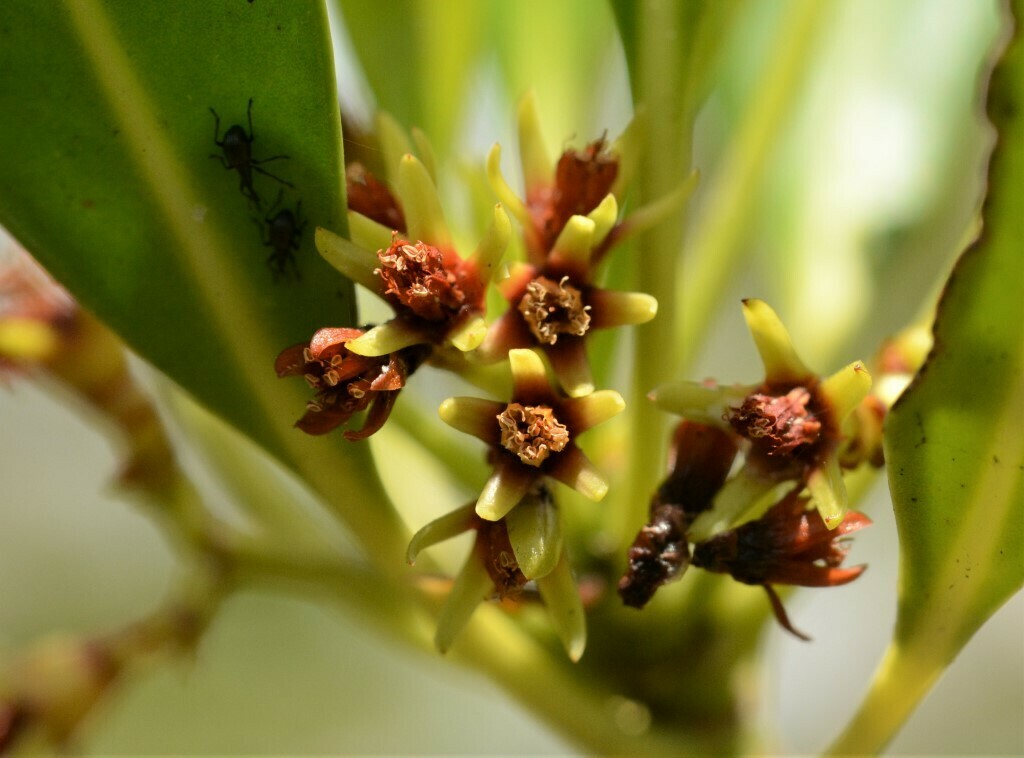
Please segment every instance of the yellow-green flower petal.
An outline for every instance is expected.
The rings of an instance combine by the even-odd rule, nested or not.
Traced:
[[[497,521],[504,517],[520,503],[531,487],[536,481],[539,474],[536,470],[523,465],[517,460],[506,458],[497,463],[491,476],[485,484],[476,504],[476,514],[487,521]]]
[[[839,465],[838,458],[834,455],[830,455],[808,476],[807,485],[813,501],[827,527],[832,530],[841,523],[847,511],[847,493]]]
[[[418,127],[413,127],[411,130],[412,138],[416,146],[418,154],[431,178],[436,184],[437,180],[437,165],[436,154],[430,141],[425,132]]]
[[[578,435],[622,412],[625,408],[625,403],[621,395],[613,390],[599,390],[586,396],[563,401],[562,412],[566,416],[562,421]]]
[[[514,218],[522,225],[525,234],[533,234],[533,221],[525,204],[506,182],[500,167],[501,149],[499,144],[495,142],[488,155],[486,165],[489,184],[501,203]]]
[[[518,400],[525,398],[531,399],[540,393],[549,392],[549,385],[546,372],[542,360],[532,349],[512,349],[508,354],[513,380],[513,397]]]
[[[801,384],[814,377],[814,373],[809,370],[796,353],[789,334],[774,310],[763,301],[758,299],[748,299],[743,301],[744,316],[748,325],[765,368],[765,381],[770,384],[779,383]]]
[[[395,118],[385,111],[379,111],[376,117],[376,129],[387,174],[387,178],[392,185],[396,183],[399,172],[399,166],[404,155],[414,152],[413,147],[404,129]]]
[[[723,417],[729,408],[741,405],[745,397],[756,388],[749,386],[730,386],[710,387],[694,382],[678,382],[660,386],[648,394],[648,398],[654,402],[659,408],[695,422],[724,429],[732,429]]]
[[[498,271],[500,261],[508,245],[511,235],[511,223],[502,205],[499,203],[494,205],[493,219],[485,235],[468,261],[476,268],[484,285],[493,280]]]
[[[550,253],[549,260],[552,265],[563,265],[581,273],[588,271],[593,246],[594,234],[596,226],[594,222],[585,216],[573,215],[568,221],[559,235]]]
[[[819,391],[828,402],[834,418],[837,423],[841,423],[861,402],[868,394],[872,385],[871,375],[860,361],[856,361],[843,368],[823,381],[819,387]]]
[[[399,164],[396,184],[405,215],[408,235],[411,241],[422,241],[441,248],[450,249],[452,244],[451,237],[444,216],[440,199],[433,181],[422,162],[411,154],[405,154]]]
[[[586,341],[580,338],[571,336],[562,336],[556,345],[549,346],[546,352],[556,376],[565,393],[570,397],[580,397],[588,395],[594,391],[594,384],[590,367],[586,354]]]
[[[506,409],[506,404],[494,401],[471,397],[454,397],[444,400],[438,410],[441,420],[459,431],[476,437],[489,444],[495,444],[501,436],[497,416]]]
[[[315,234],[315,243],[318,251],[327,262],[349,279],[376,293],[381,295],[381,280],[373,272],[379,264],[376,254],[322,227],[317,227]]]
[[[410,565],[414,564],[419,554],[422,550],[452,538],[470,529],[473,523],[474,508],[475,504],[471,502],[432,521],[417,531],[410,541],[407,551],[406,560]]]
[[[471,617],[477,606],[494,592],[494,584],[486,569],[474,551],[470,555],[466,563],[458,575],[440,613],[434,641],[439,652],[446,653],[454,641]]]
[[[615,225],[618,215],[618,204],[614,195],[610,193],[586,216],[595,223],[592,240],[592,246],[596,247],[603,243],[608,234]]]
[[[402,321],[393,320],[373,328],[354,340],[347,342],[345,346],[352,353],[369,357],[386,355],[410,346],[427,342],[428,338],[426,334]]]
[[[657,314],[658,304],[655,298],[644,293],[626,292],[599,289],[591,291],[588,295],[588,303],[591,307],[591,328],[608,328],[627,325],[639,325],[652,320]]]
[[[528,194],[533,187],[553,185],[554,180],[552,162],[546,149],[535,91],[530,90],[520,99],[518,107],[518,138],[524,183]]]
[[[586,646],[586,621],[583,606],[567,559],[563,552],[553,571],[536,582],[547,609],[553,625],[569,657],[573,662],[577,662],[582,656]]]
[[[481,344],[487,333],[487,326],[483,316],[474,316],[464,320],[445,335],[445,339],[460,351],[467,352],[474,350]]]
[[[561,453],[557,461],[550,469],[550,474],[559,481],[571,487],[584,496],[595,502],[602,500],[608,491],[608,484],[593,464],[579,448],[574,447]]]
[[[375,252],[389,247],[392,240],[392,232],[396,231],[365,216],[355,211],[349,210],[347,214],[350,237],[355,244],[368,250]],[[375,260],[374,266],[378,265]]]
[[[509,540],[520,569],[527,578],[531,580],[546,576],[554,569],[562,553],[563,541],[560,514],[547,494],[526,496],[505,518]]]

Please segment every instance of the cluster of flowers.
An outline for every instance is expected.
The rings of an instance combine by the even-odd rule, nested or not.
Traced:
[[[676,430],[669,474],[652,499],[649,523],[642,528],[629,552],[629,566],[618,587],[625,604],[642,608],[660,586],[682,575],[688,565],[728,574],[742,583],[764,586],[779,624],[800,638],[808,639],[791,625],[772,585],[835,586],[855,580],[866,567],[839,568],[849,548],[841,538],[871,523],[864,514],[847,510],[847,494],[841,470],[882,463],[881,436],[885,404],[870,392],[872,380],[860,360],[823,379],[814,373],[799,359],[788,334],[773,310],[761,300],[746,300],[743,311],[766,371],[762,384],[721,387],[711,383],[686,382],[658,387],[649,397],[662,408],[685,417]],[[743,465],[730,477],[736,457],[742,450]]]
[[[422,549],[466,531],[476,532],[475,546],[446,599],[435,636],[438,649],[446,650],[478,604],[487,597],[517,597],[528,582],[535,582],[563,644],[574,661],[583,653],[585,634],[582,605],[563,549],[560,517],[551,491],[555,480],[596,501],[603,499],[609,485],[577,444],[577,436],[624,410],[623,398],[614,390],[596,390],[587,354],[590,330],[645,323],[656,316],[657,301],[645,294],[607,290],[595,285],[598,267],[613,246],[678,209],[693,183],[688,181],[668,197],[619,219],[623,184],[628,173],[628,130],[614,145],[601,138],[580,151],[567,149],[553,167],[545,151],[534,100],[527,96],[519,111],[519,137],[526,198],[519,198],[503,178],[497,144],[487,158],[487,177],[498,199],[489,229],[470,257],[460,257],[453,244],[434,182],[431,153],[420,138],[421,162],[398,126],[385,117],[377,124],[385,150],[386,183],[356,163],[348,168],[350,241],[322,228],[316,233],[318,251],[342,273],[381,297],[395,312],[388,322],[366,329],[326,328],[280,354],[276,366],[279,376],[303,375],[316,394],[297,426],[310,434],[322,434],[348,423],[355,414],[367,410],[361,429],[344,433],[352,441],[368,437],[382,426],[411,374],[423,363],[458,369],[508,360],[514,389],[506,402],[458,396],[441,403],[440,416],[448,425],[487,442],[492,473],[477,500],[424,526],[412,539],[407,556],[411,564]],[[726,400],[725,425],[751,442],[743,475],[726,480],[734,449],[714,490],[702,498],[704,514],[694,506],[679,539],[690,563],[688,540],[699,542],[693,564],[729,572],[737,562],[714,545],[738,504],[750,505],[751,481],[767,490],[787,478],[806,483],[832,529],[842,518],[837,491],[843,484],[834,465],[842,419],[852,407],[846,396],[871,382],[859,364],[822,383],[803,370],[785,372],[773,355],[765,385],[733,406],[736,390],[660,390],[656,401],[689,417],[696,398],[707,413],[719,396]],[[513,232],[509,214],[521,225],[526,261],[510,263],[508,276],[496,282],[499,264]],[[510,307],[489,327],[484,320],[487,288],[494,282]],[[678,449],[676,471],[688,455],[704,456],[699,443]],[[833,565],[839,552],[817,547],[806,553]],[[814,544],[832,545],[834,533],[823,527]],[[759,324],[768,306],[746,304]],[[626,588],[623,597],[630,603],[637,591]],[[776,573],[768,572],[764,581],[781,581]]]

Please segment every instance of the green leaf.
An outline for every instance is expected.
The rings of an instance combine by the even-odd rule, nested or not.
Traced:
[[[307,340],[318,327],[353,323],[353,291],[313,249],[313,227],[320,225],[344,232],[344,196],[339,115],[325,7],[311,0],[287,2],[177,3],[172,10],[158,3],[104,3],[88,0],[65,5],[9,0],[0,11],[0,220],[81,302],[117,331],[132,347],[209,407],[298,471],[333,498],[357,533],[375,533],[390,523],[385,499],[376,509],[348,507],[345,489],[360,480],[368,493],[378,486],[364,446],[311,442],[291,426],[303,411],[307,392],[300,381],[276,379],[273,359],[284,346]],[[267,215],[282,185],[259,173],[252,176],[264,210],[257,212],[239,190],[239,176],[208,156],[215,153],[213,107],[221,116],[221,132],[235,124],[245,125],[248,99],[252,98],[253,157],[290,156],[261,167],[295,184],[285,189],[280,207],[294,209],[301,200],[306,225],[294,260],[302,278],[274,277],[265,262],[268,254],[255,220]],[[402,530],[392,528],[395,553],[402,555]]]
[[[962,255],[942,296],[934,328],[936,345],[920,375],[893,410],[886,429],[886,454],[901,547],[899,604],[895,636],[863,705],[832,751],[836,754],[877,752],[887,742],[977,629],[1024,584],[1024,438],[1019,431],[1024,412],[1024,301],[1020,292],[1024,274],[1024,49],[1018,32],[993,75],[987,109],[999,135],[991,163],[982,237]],[[1012,4],[1020,24],[1022,3]]]

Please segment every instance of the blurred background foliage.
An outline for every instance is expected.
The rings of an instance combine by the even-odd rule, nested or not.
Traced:
[[[761,297],[775,306],[809,365],[826,373],[851,357],[870,358],[881,340],[926,312],[956,256],[973,233],[991,135],[979,115],[979,80],[1000,32],[998,3],[967,0],[839,0],[820,4],[793,91],[756,159],[738,168],[744,185],[741,226],[728,231],[736,259],[699,354],[691,358],[690,376],[749,382],[759,373],[736,303],[742,297]],[[344,611],[282,596],[246,594],[228,600],[196,657],[136,678],[92,717],[82,738],[86,751],[100,753],[179,752],[369,752],[564,753],[573,748],[526,716],[496,687],[451,665],[391,646]],[[514,100],[528,87],[535,88],[551,148],[619,133],[631,116],[629,81],[613,15],[607,6],[587,0],[501,2],[497,0],[403,1],[340,0],[330,7],[343,103],[358,119],[381,107],[430,134],[448,176],[478,182],[486,149],[497,139],[514,166]],[[107,488],[117,460],[105,437],[50,396],[21,383],[0,395],[0,471],[5,503],[0,519],[0,653],[15,650],[53,628],[95,633],[145,614],[172,583],[176,562],[151,523]],[[866,508],[876,526],[858,535],[854,558],[872,567],[857,583],[825,593],[795,592],[789,613],[824,643],[800,643],[769,626],[762,643],[766,670],[741,672],[764,697],[751,707],[778,752],[821,750],[851,715],[891,634],[895,610],[897,544],[886,487],[879,481]],[[1024,709],[1024,603],[1018,595],[979,632],[888,750],[893,753],[1024,753],[1020,714]],[[724,163],[792,41],[783,33],[798,3],[767,0],[734,4],[735,21],[718,47],[712,90],[696,124],[693,159],[705,179],[690,207],[689,243],[697,239]],[[470,490],[447,477],[393,424],[373,444],[402,450],[403,472],[383,471],[389,492],[415,525],[466,499]],[[452,224],[474,236],[474,201],[450,179],[441,183],[461,212]],[[449,390],[426,382],[409,389],[430,408]],[[440,558],[456,561],[465,543],[454,543]],[[628,277],[628,266],[618,266],[608,277]]]

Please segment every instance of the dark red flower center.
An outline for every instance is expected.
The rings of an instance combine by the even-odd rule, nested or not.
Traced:
[[[377,253],[381,266],[375,271],[386,285],[385,294],[427,321],[438,322],[446,320],[458,312],[467,302],[467,295],[456,273],[446,265],[445,256],[439,248],[420,242],[413,244],[396,236],[388,248]]]
[[[740,408],[731,410],[728,419],[733,428],[770,456],[793,456],[798,451],[815,444],[822,436],[822,422],[809,407],[812,397],[810,390],[801,386],[794,388],[784,395],[753,393],[746,398]]]

